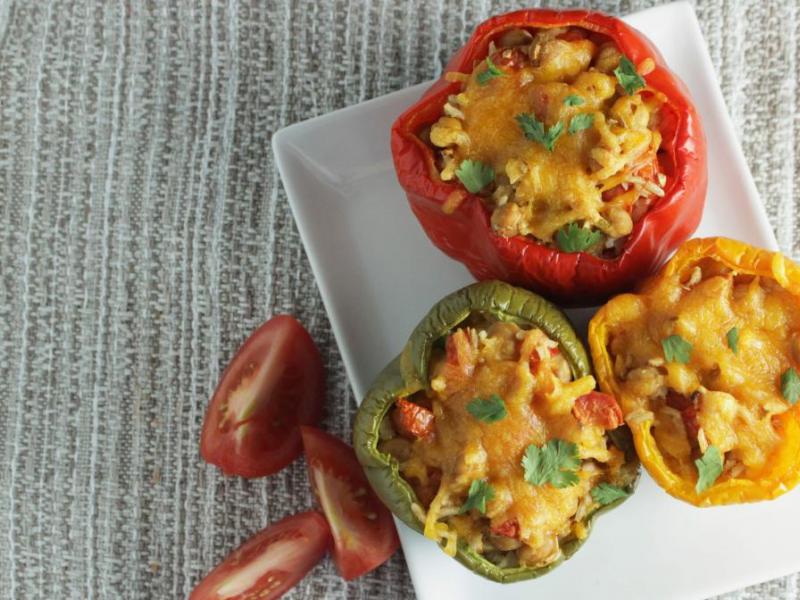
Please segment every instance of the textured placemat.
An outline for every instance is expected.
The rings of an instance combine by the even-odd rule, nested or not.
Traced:
[[[303,461],[266,480],[225,479],[198,458],[198,435],[206,402],[228,357],[254,327],[274,312],[291,311],[307,325],[324,352],[329,376],[326,429],[348,438],[355,405],[270,153],[270,135],[282,126],[434,77],[480,19],[520,5],[506,2],[435,0],[194,2],[87,2],[20,0],[0,3],[0,444],[0,596],[15,598],[182,598],[221,557],[264,524],[311,505]],[[798,7],[796,1],[699,2],[696,8],[740,138],[783,250],[799,256],[794,194],[798,182]],[[396,598],[414,595],[400,554],[360,581],[344,584],[327,559],[298,587],[291,597]],[[797,576],[751,588],[730,598],[797,598]],[[607,1],[592,4],[619,15],[652,5],[646,1]]]

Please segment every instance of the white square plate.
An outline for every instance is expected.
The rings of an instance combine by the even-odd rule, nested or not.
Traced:
[[[392,121],[419,97],[428,84],[423,84],[288,127],[272,137],[277,163],[356,397],[361,399],[376,374],[400,351],[415,324],[439,298],[473,281],[466,269],[437,250],[428,240],[410,210],[394,175],[388,135]],[[413,582],[420,599],[551,599],[702,598],[800,570],[800,493],[790,493],[775,501],[739,506],[696,509],[667,495],[644,473],[637,493],[622,506],[599,519],[589,540],[575,556],[541,579],[503,586],[476,576],[440,551],[432,542],[400,524],[400,534]],[[708,135],[710,184],[708,200],[698,236],[724,235],[774,250],[776,243],[729,120],[700,29],[689,3],[679,2],[632,15],[624,19],[650,37],[663,54],[668,64],[688,84]],[[579,330],[584,328],[592,309],[569,313]]]

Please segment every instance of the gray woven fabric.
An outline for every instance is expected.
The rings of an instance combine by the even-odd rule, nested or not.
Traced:
[[[290,311],[305,322],[324,353],[330,383],[324,428],[347,438],[355,406],[327,320],[274,167],[269,137],[279,127],[431,78],[479,21],[516,3],[442,0],[209,2],[0,1],[0,540],[0,596],[15,598],[182,598],[224,554],[266,523],[312,505],[303,462],[261,481],[225,478],[198,458],[198,437],[206,402],[229,356],[253,328],[274,312]],[[696,6],[738,133],[783,250],[800,257],[794,191],[800,183],[798,97],[798,5],[784,0],[708,1]],[[342,582],[327,558],[298,587],[291,597],[395,598],[414,595],[400,553],[385,566],[353,583]],[[798,598],[795,575],[734,594],[731,598]],[[619,15],[651,5],[650,1],[606,1],[594,5]]]

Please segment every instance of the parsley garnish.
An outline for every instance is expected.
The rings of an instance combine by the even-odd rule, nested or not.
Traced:
[[[580,96],[576,94],[571,94],[566,96],[563,102],[564,105],[569,106],[578,106],[584,104],[585,100]]]
[[[495,175],[494,171],[492,167],[476,160],[463,160],[456,171],[456,175],[470,193],[476,193],[481,191],[485,186],[494,181]]]
[[[520,113],[515,118],[527,139],[538,142],[544,146],[548,151],[552,152],[556,141],[562,135],[564,127],[560,120],[546,131],[543,122],[538,120],[534,114]]]
[[[489,423],[493,423],[507,417],[507,412],[504,402],[500,396],[495,394],[487,399],[476,398],[467,404],[467,409],[470,414],[477,419]]]
[[[697,493],[701,493],[710,487],[716,480],[722,472],[723,468],[723,463],[722,456],[719,451],[715,446],[708,446],[702,457],[694,461],[698,471],[698,479],[695,488]]]
[[[644,80],[638,73],[635,66],[630,59],[623,55],[618,66],[614,71],[615,76],[627,95],[631,95],[646,85]]]
[[[692,344],[687,341],[679,335],[672,335],[661,340],[662,349],[667,362],[674,362],[688,364],[692,350]]]
[[[558,246],[561,251],[570,253],[583,251],[601,241],[603,237],[601,233],[590,229],[579,226],[577,223],[573,222],[557,231],[555,238]]]
[[[603,506],[611,503],[617,500],[627,497],[629,494],[625,489],[608,483],[603,482],[591,490],[591,495],[594,501]]]
[[[738,354],[738,349],[739,331],[737,327],[733,327],[726,333],[727,344],[734,354]]]
[[[467,499],[460,509],[458,514],[462,514],[470,510],[475,509],[484,515],[486,511],[486,503],[495,497],[494,490],[486,480],[473,480],[468,491],[468,495]]]
[[[592,126],[594,118],[594,113],[582,113],[576,115],[571,119],[568,132],[571,135],[588,128]]]
[[[797,372],[792,366],[781,375],[781,385],[783,397],[791,404],[794,405],[800,397],[800,377]]]
[[[577,471],[580,466],[577,444],[558,439],[552,439],[540,448],[533,443],[526,448],[522,461],[524,472],[524,477],[527,482],[534,485],[542,485],[549,483],[556,488],[562,488],[574,485],[579,482]]]
[[[491,58],[487,56],[486,61],[487,65],[487,69],[478,73],[476,80],[480,86],[485,86],[493,78],[505,76],[506,74],[501,70],[492,62]]]

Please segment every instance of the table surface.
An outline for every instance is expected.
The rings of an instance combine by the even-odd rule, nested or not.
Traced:
[[[0,2],[0,401],[0,585],[13,598],[182,598],[227,552],[265,524],[313,505],[302,459],[273,477],[252,481],[224,477],[199,459],[198,440],[206,403],[228,358],[250,331],[273,313],[291,312],[304,322],[321,348],[328,372],[326,429],[347,439],[355,406],[319,295],[286,203],[270,149],[271,134],[280,127],[435,77],[479,20],[521,5],[508,2],[439,0],[214,2],[58,2]],[[800,259],[795,189],[800,185],[800,96],[797,88],[800,23],[798,3],[781,0],[697,1],[696,9],[740,140],[782,250]],[[373,598],[414,596],[400,552],[384,566],[355,582],[343,582],[327,558],[289,595],[294,598]],[[800,579],[795,575],[734,593],[724,598],[797,598]],[[651,6],[657,1],[592,1],[591,6],[620,15]]]

